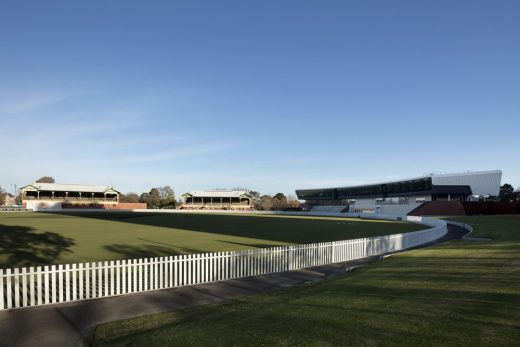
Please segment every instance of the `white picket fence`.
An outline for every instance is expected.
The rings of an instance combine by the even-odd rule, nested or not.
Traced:
[[[0,269],[0,310],[36,306],[112,296],[240,278],[304,268],[340,262],[393,252],[420,245],[434,240],[446,234],[447,230],[446,223],[439,221],[428,224],[433,228],[415,232],[351,240],[238,251],[183,255],[165,257],[46,266],[8,269]]]

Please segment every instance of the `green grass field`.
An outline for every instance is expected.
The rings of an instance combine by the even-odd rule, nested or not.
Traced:
[[[180,345],[243,346],[341,346],[345,345],[468,346],[518,346],[520,342],[520,216],[487,216],[455,218],[476,227],[474,236],[492,237],[492,242],[455,241],[434,247],[404,252],[345,276],[268,294],[257,295],[213,305],[202,306],[181,311],[143,317],[131,320],[108,323],[97,328],[94,337],[96,346],[176,346]]]
[[[398,222],[374,221],[355,219],[335,218],[231,214],[173,214],[116,212],[112,213],[84,213],[71,214],[45,213],[0,213],[0,267],[8,267],[56,264],[138,258],[215,251],[224,251],[300,243],[309,243],[366,237],[412,231],[422,229],[421,225]]]

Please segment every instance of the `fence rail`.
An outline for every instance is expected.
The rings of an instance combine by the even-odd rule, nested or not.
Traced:
[[[446,222],[430,224],[430,229],[414,232],[351,240],[238,251],[193,254],[151,258],[59,265],[6,269],[0,269],[0,310],[44,305],[127,294],[253,276],[305,268],[373,256],[401,250],[432,241],[447,233]]]

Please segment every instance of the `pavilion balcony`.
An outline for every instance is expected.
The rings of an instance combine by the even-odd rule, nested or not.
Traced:
[[[57,196],[51,197],[53,196],[24,196],[22,200],[41,200],[52,201],[75,202],[116,202],[118,201],[117,197],[91,197],[68,196],[70,197]]]

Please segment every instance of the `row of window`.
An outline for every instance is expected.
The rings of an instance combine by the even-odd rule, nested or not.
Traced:
[[[421,192],[430,191],[432,188],[432,182],[431,177],[426,177],[418,179],[402,181],[398,182],[354,187],[332,188],[327,189],[301,190],[296,191],[298,198],[303,200],[316,199],[332,200],[353,198],[358,197],[375,197],[380,196],[385,197],[389,195],[397,195],[407,193]]]

